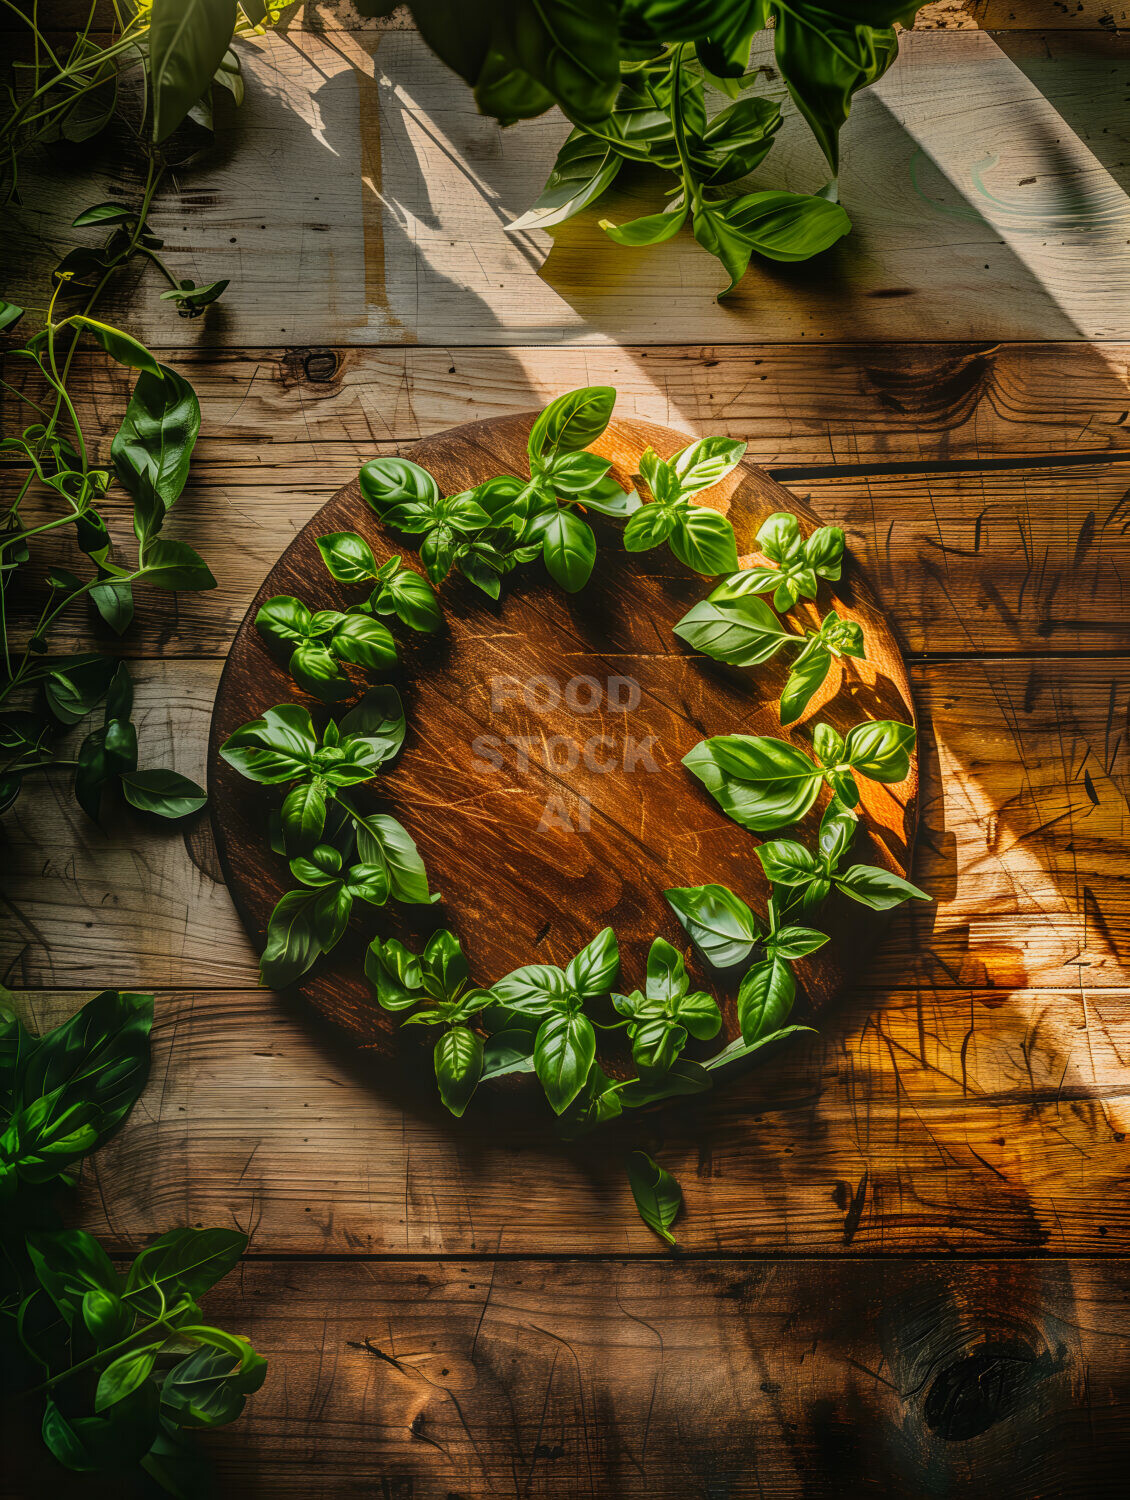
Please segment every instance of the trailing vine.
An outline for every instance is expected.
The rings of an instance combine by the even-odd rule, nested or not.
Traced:
[[[715,884],[668,890],[665,898],[700,958],[722,976],[746,964],[735,999],[741,1035],[710,1056],[701,1047],[718,1036],[723,1021],[715,998],[691,985],[683,955],[660,935],[651,945],[643,988],[621,993],[617,936],[606,927],[564,965],[531,964],[485,984],[474,983],[455,933],[441,929],[417,955],[396,938],[374,936],[363,966],[378,1005],[402,1025],[435,1028],[434,1069],[440,1098],[461,1117],[479,1085],[515,1073],[534,1073],[565,1136],[577,1135],[630,1109],[709,1088],[715,1071],[803,1028],[789,1022],[798,989],[793,965],[829,941],[811,922],[834,893],[879,911],[927,895],[897,874],[869,864],[844,865],[858,829],[859,777],[895,784],[908,776],[916,732],[908,723],[868,720],[841,735],[823,721],[814,725],[811,754],[795,743],[767,736],[726,735],[701,741],[683,760],[728,816],[756,833],[776,832],[800,820],[829,787],[815,849],[782,837],[756,848],[771,891],[763,916],[727,887]],[[360,470],[360,492],[385,525],[417,540],[427,579],[407,568],[399,554],[379,567],[368,543],[354,532],[319,537],[320,553],[334,579],[372,591],[345,610],[321,610],[288,595],[269,599],[255,617],[257,629],[302,686],[328,705],[358,694],[361,674],[384,675],[398,659],[394,637],[374,616],[395,617],[410,630],[435,630],[440,619],[435,591],[454,568],[493,598],[510,569],[540,556],[551,579],[570,593],[584,586],[592,572],[597,543],[581,508],[624,519],[623,545],[630,552],[667,544],[682,564],[706,576],[729,575],[674,628],[690,647],[729,664],[756,666],[784,647],[798,650],[780,704],[782,723],[798,719],[825,680],[834,659],[865,656],[862,628],[829,610],[815,630],[794,632],[783,618],[799,598],[816,598],[820,579],[839,579],[845,541],[838,527],[820,527],[804,538],[795,515],[777,512],[757,532],[764,564],[741,572],[731,522],[695,499],[737,467],[746,444],[712,436],[691,444],[665,462],[649,448],[639,462],[641,495],[615,486],[608,460],[587,450],[611,420],[615,392],[606,386],[567,392],[539,414],[528,439],[529,477],[502,475],[446,498],[431,474],[403,458],[376,458]],[[435,902],[415,843],[391,815],[361,813],[343,789],[371,779],[400,750],[406,726],[398,692],[385,684],[367,687],[354,708],[319,734],[306,708],[281,703],[235,731],[220,749],[224,759],[249,780],[288,789],[271,819],[270,840],[297,882],[272,911],[260,968],[264,984],[294,983],[341,940],[355,903]],[[637,1072],[613,1079],[600,1063],[598,1035],[623,1031]],[[632,1184],[647,1196],[661,1180],[638,1162]]]

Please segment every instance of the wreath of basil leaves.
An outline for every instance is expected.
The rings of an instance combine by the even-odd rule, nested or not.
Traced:
[[[786,837],[764,842],[756,849],[772,889],[764,918],[722,884],[670,889],[666,898],[693,947],[712,970],[740,974],[736,1004],[741,1036],[705,1060],[688,1053],[718,1036],[723,1020],[716,999],[691,985],[682,953],[660,936],[651,945],[643,991],[618,992],[620,956],[614,931],[606,927],[565,965],[525,965],[486,987],[474,984],[457,936],[443,928],[416,954],[395,938],[374,937],[365,956],[365,973],[380,1006],[403,1024],[437,1029],[432,1059],[440,1099],[460,1117],[481,1083],[513,1073],[533,1073],[564,1135],[576,1135],[631,1108],[709,1088],[714,1071],[805,1028],[788,1022],[798,993],[795,965],[829,941],[810,921],[834,893],[881,911],[926,894],[890,871],[858,863],[842,868],[858,827],[859,777],[894,784],[909,775],[914,726],[887,720],[860,722],[843,735],[822,721],[813,727],[812,750],[774,737],[733,734],[703,740],[683,760],[730,818],[761,835],[778,831],[804,817],[826,786],[831,791],[814,850]],[[314,610],[286,595],[266,601],[255,622],[271,646],[286,654],[294,679],[327,704],[357,691],[347,666],[383,675],[396,664],[396,643],[375,614],[417,630],[435,630],[442,620],[435,591],[454,569],[494,598],[507,571],[540,555],[550,578],[572,592],[590,578],[597,548],[586,510],[624,520],[624,549],[638,552],[666,543],[682,565],[722,581],[674,627],[689,648],[737,667],[757,666],[783,649],[796,652],[780,705],[783,724],[802,716],[835,661],[865,656],[862,628],[830,609],[813,629],[793,630],[784,616],[841,574],[845,539],[839,527],[821,527],[804,537],[796,517],[783,511],[768,517],[756,536],[762,561],[742,572],[731,522],[699,496],[726,479],[742,459],[746,444],[717,436],[698,440],[665,460],[649,448],[640,458],[638,479],[649,498],[619,488],[608,461],[588,449],[607,429],[616,392],[604,386],[563,394],[536,417],[527,444],[530,478],[503,475],[449,498],[426,470],[400,457],[373,459],[359,472],[360,493],[385,524],[417,539],[425,578],[395,556],[379,566],[368,542],[355,532],[332,533],[317,540],[327,570],[338,583],[371,592],[343,610]],[[264,984],[291,984],[341,940],[356,904],[435,902],[415,843],[395,818],[359,810],[348,789],[373,779],[403,745],[406,724],[396,688],[379,684],[319,732],[305,708],[280,704],[234,732],[220,752],[243,776],[288,790],[271,827],[271,843],[296,881],[272,912],[261,967]],[[613,1080],[598,1063],[598,1032],[624,1031],[637,1076]]]

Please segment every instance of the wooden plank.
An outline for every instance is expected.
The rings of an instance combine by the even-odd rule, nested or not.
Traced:
[[[1111,107],[1125,79],[1130,50],[1120,37],[938,30],[907,34],[897,66],[857,101],[846,135],[840,195],[856,218],[856,234],[813,265],[758,264],[724,306],[714,303],[721,271],[687,236],[635,253],[610,245],[597,223],[650,211],[662,201],[660,184],[641,177],[556,231],[507,236],[503,228],[536,197],[566,130],[553,113],[505,131],[471,111],[465,91],[410,32],[274,35],[246,45],[248,96],[237,123],[221,129],[215,156],[168,183],[151,215],[175,270],[199,282],[232,277],[232,292],[188,330],[127,274],[103,308],[157,347],[292,343],[434,344],[627,343],[1004,339],[1124,339],[1130,336],[1130,208],[1122,181],[1128,126]],[[120,160],[106,153],[100,164],[45,163],[5,241],[5,284],[13,301],[38,305],[50,267],[73,238],[70,219],[86,203],[131,190]],[[757,183],[813,191],[827,171],[808,129],[790,108],[790,117]]]
[[[1130,646],[1130,613],[1125,602],[1130,553],[1127,527],[1130,463],[1095,463],[1009,470],[829,475],[792,479],[787,488],[828,522],[844,526],[853,556],[873,582],[906,649],[912,652],[976,653],[1125,650]],[[225,653],[263,578],[282,550],[340,486],[355,477],[359,458],[405,445],[369,442],[355,455],[327,445],[329,455],[276,464],[246,462],[248,444],[238,448],[244,462],[200,462],[166,526],[166,535],[189,541],[201,551],[218,580],[217,590],[193,595],[138,590],[138,618],[120,641],[82,609],[61,620],[52,636],[58,649],[87,649],[92,631],[101,644],[131,657]],[[84,573],[87,567],[67,529],[37,543],[37,581],[52,563]],[[136,553],[130,514],[119,499],[103,507],[123,559]],[[30,627],[42,605],[44,584],[37,582],[13,600],[14,616]],[[37,515],[33,505],[24,504],[27,520]]]
[[[1124,1266],[1077,1262],[775,1264],[767,1261],[636,1264],[619,1260],[599,1263],[246,1265],[205,1299],[207,1312],[245,1333],[270,1361],[267,1381],[236,1424],[201,1437],[219,1464],[216,1496],[382,1496],[397,1500],[493,1500],[502,1495],[660,1500],[842,1497],[846,1494],[996,1496],[1009,1500],[1116,1496],[1124,1486],[1129,1274]],[[42,1492],[38,1474],[17,1471],[12,1497]],[[13,1413],[20,1460],[31,1465],[27,1429]]]
[[[917,664],[911,673],[922,747],[921,825],[914,878],[938,898],[937,905],[900,913],[870,969],[870,985],[1022,987],[1126,985],[1130,922],[1126,877],[1129,668],[1127,658],[1002,659]],[[141,817],[123,809],[100,834],[74,806],[68,788],[60,783],[29,794],[6,816],[11,917],[0,939],[0,952],[12,985],[64,987],[108,984],[214,988],[254,985],[256,964],[222,885],[205,818],[183,828],[148,828]],[[137,669],[137,712],[144,764],[168,764],[201,780],[208,725],[220,669],[214,660],[145,663]],[[681,883],[673,853],[670,884]]]
[[[165,359],[195,386],[204,421],[194,457],[201,465],[361,463],[383,442],[409,443],[464,422],[528,411],[581,384],[611,384],[617,391],[617,416],[662,422],[697,434],[720,433],[748,441],[750,459],[767,467],[1025,460],[1130,451],[1130,345],[1037,344],[797,345],[696,343],[688,346],[554,348],[334,348],[318,345],[257,350],[173,351]],[[100,443],[105,460],[135,375],[103,357],[79,353],[69,383],[90,443]],[[25,362],[8,359],[4,375],[32,396]],[[20,421],[19,407],[5,391],[2,409],[7,427]]]
[[[545,1116],[517,1121],[497,1099],[482,1093],[461,1121],[453,1123],[435,1099],[430,1079],[368,1064],[305,1008],[259,991],[158,993],[150,1087],[117,1137],[84,1165],[70,1217],[121,1250],[134,1250],[175,1222],[236,1225],[252,1233],[252,1255],[648,1253],[660,1247],[634,1211],[622,1166],[626,1152],[642,1145],[678,1177],[687,1203],[677,1236],[684,1251],[796,1254],[913,1253],[1122,1253],[1130,1249],[1130,1210],[1122,1186],[1130,1111],[1130,992],[1102,990],[922,990],[858,993],[821,1021],[818,1036],[796,1038],[734,1085],[653,1115],[632,1117],[582,1143],[562,1145]],[[70,993],[20,995],[18,1009],[38,1031],[60,1023],[84,998]]]

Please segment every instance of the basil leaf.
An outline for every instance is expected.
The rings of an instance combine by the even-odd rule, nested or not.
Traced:
[[[722,1068],[739,1059],[749,1055],[762,1047],[796,1033],[815,1033],[815,1028],[799,1025],[792,1025],[765,1034],[750,1042],[739,1038],[715,1055],[707,1060],[703,1066],[708,1072]]]
[[[83,1311],[86,1297],[92,1291],[117,1300],[122,1284],[105,1250],[93,1236],[82,1230],[43,1231],[37,1230],[27,1234],[26,1249],[38,1282],[69,1326],[80,1331],[85,1322]]]
[[[688,567],[707,576],[736,571],[739,565],[734,535],[730,521],[717,512],[704,506],[687,505],[679,507],[675,514],[675,522],[669,538],[669,546],[676,557]]]
[[[680,1056],[662,1078],[650,1081],[634,1080],[618,1091],[623,1108],[638,1108],[671,1097],[701,1092],[710,1087],[710,1079],[702,1063]]]
[[[382,672],[396,663],[397,655],[395,643],[389,631],[377,621],[363,614],[348,614],[343,618],[334,631],[329,643],[330,650],[339,658],[374,672]]]
[[[608,992],[619,971],[620,957],[615,933],[611,927],[606,927],[567,964],[564,972],[566,986],[582,996],[595,996]]]
[[[317,537],[317,545],[327,569],[334,579],[347,583],[357,583],[371,580],[377,576],[377,564],[369,544],[356,533],[340,532]]]
[[[102,1370],[97,1383],[94,1400],[94,1410],[100,1413],[115,1405],[147,1381],[152,1371],[163,1339],[146,1347],[136,1348],[121,1355]]]
[[[752,666],[768,660],[787,642],[798,642],[800,638],[783,628],[777,616],[756,595],[750,594],[735,599],[716,602],[711,599],[700,601],[674,626],[674,633],[694,649],[717,660],[738,666]]]
[[[429,892],[425,865],[411,836],[395,818],[386,814],[369,814],[357,823],[357,840],[359,857],[366,864],[386,864],[389,872],[391,894],[395,899],[408,904],[432,904],[439,898]]]
[[[834,800],[826,809],[821,820],[818,841],[819,854],[829,872],[833,872],[853,841],[858,825],[857,816]]]
[[[671,1245],[677,1244],[669,1229],[679,1214],[683,1201],[681,1189],[675,1179],[644,1151],[633,1151],[627,1161],[627,1172],[630,1188],[640,1217],[649,1228]]]
[[[649,999],[668,1003],[685,994],[689,983],[682,956],[664,939],[658,937],[652,942],[647,961],[646,993]]]
[[[567,220],[600,196],[615,179],[623,160],[607,143],[581,129],[574,129],[561,148],[541,193],[527,212],[506,226],[507,231],[512,233],[534,229],[544,229]]]
[[[635,248],[662,243],[674,237],[685,224],[687,215],[687,204],[684,198],[659,213],[645,215],[618,225],[607,219],[599,220],[599,227],[616,243],[624,247]]]
[[[728,233],[739,236],[747,247],[746,261],[751,250],[776,261],[801,261],[821,253],[850,231],[852,222],[841,205],[821,196],[775,191],[761,191],[728,200],[723,211]]]
[[[559,510],[549,518],[542,535],[542,553],[547,570],[558,585],[569,592],[577,592],[587,583],[594,565],[596,553],[596,540],[591,528],[570,510]]]
[[[640,509],[642,502],[635,490],[623,491],[613,478],[609,475],[585,491],[580,498],[585,509],[607,516],[619,519],[626,519]]]
[[[267,639],[280,644],[293,645],[305,642],[314,634],[312,614],[305,605],[292,596],[274,596],[266,601],[256,614],[255,623],[257,630]]]
[[[632,514],[624,530],[623,537],[625,550],[632,552],[651,550],[670,537],[676,523],[676,515],[673,509],[657,501],[650,504],[644,504]]]
[[[711,965],[717,968],[728,968],[745,960],[762,936],[762,926],[745,902],[725,886],[712,884],[698,887],[668,889],[665,896],[691,940]]]
[[[434,478],[418,465],[400,458],[388,457],[368,461],[359,472],[359,485],[363,498],[382,517],[390,508],[408,505],[420,506],[426,513],[439,502],[439,489]]]
[[[823,779],[821,772],[801,749],[769,737],[734,735],[714,738],[700,743],[683,758],[683,764],[698,778],[730,818],[756,832],[771,831],[801,818],[815,802]]]
[[[793,100],[809,124],[834,173],[839,167],[838,132],[848,117],[854,92],[876,81],[897,57],[898,43],[894,29],[859,24],[854,14],[850,20],[814,6],[804,5],[799,14],[789,6],[773,4],[772,9],[775,20],[774,41],[775,59]]]
[[[102,619],[119,635],[123,634],[132,621],[134,614],[134,603],[131,582],[124,580],[108,580],[96,584],[90,591],[90,596]]]
[[[610,421],[616,395],[615,389],[607,386],[590,386],[567,392],[550,403],[535,420],[528,439],[528,454],[532,465],[560,453],[573,452],[586,448],[604,432]]]
[[[424,632],[436,631],[442,623],[441,611],[434,592],[426,579],[410,569],[399,567],[395,572],[384,577],[369,601],[374,612],[383,615],[394,614],[411,629]]]
[[[280,898],[269,918],[266,944],[260,960],[260,976],[262,984],[272,989],[283,989],[292,984],[312,966],[322,951],[314,928],[313,915],[319,892],[312,890],[290,890]]]
[[[766,944],[772,955],[782,959],[793,960],[804,956],[824,946],[828,941],[828,935],[815,929],[797,926],[781,928]]]
[[[186,543],[153,536],[146,544],[144,562],[139,576],[152,585],[161,589],[195,591],[209,590],[216,587],[216,581],[210,570],[196,551]]]
[[[336,657],[327,646],[308,640],[296,647],[289,659],[288,667],[291,675],[299,686],[325,703],[333,703],[352,696],[354,689],[353,681],[342,670]]]
[[[928,894],[896,874],[879,867],[856,864],[840,875],[834,877],[835,887],[854,900],[875,910],[888,910],[910,899],[933,900]]]
[[[260,718],[250,721],[236,730],[221,747],[220,756],[249,779],[268,784],[292,780],[313,768],[318,745],[309,712],[298,705],[282,704],[267,710]]]
[[[394,1011],[408,1009],[422,997],[422,973],[420,960],[395,939],[382,940],[378,937],[373,939],[367,950],[364,967],[366,977],[377,993],[378,1002],[385,1010]]]
[[[136,1256],[128,1271],[123,1298],[126,1303],[149,1316],[156,1316],[161,1310],[160,1291],[169,1307],[182,1297],[195,1300],[232,1270],[248,1246],[246,1234],[221,1228],[199,1228],[185,1227],[165,1233]]]
[[[343,749],[347,741],[367,747],[377,758],[378,763],[389,760],[398,753],[404,741],[406,726],[402,701],[396,688],[389,685],[382,685],[370,689],[340,721]]]
[[[719,1034],[722,1023],[721,1011],[713,997],[701,991],[695,991],[678,998],[675,1010],[676,1019],[695,1040],[710,1040]]]
[[[117,363],[146,372],[159,381],[162,377],[162,369],[150,351],[141,343],[125,332],[84,315],[75,314],[68,321],[80,330],[88,332],[95,340]]]
[[[684,498],[702,491],[718,483],[737,466],[746,450],[747,443],[717,436],[702,439],[677,452],[670,462],[679,483],[679,494]]]
[[[477,1034],[466,1027],[455,1026],[443,1034],[434,1049],[434,1070],[441,1098],[444,1104],[454,1116],[461,1117],[474,1092],[483,1073],[484,1061],[484,1043]]]
[[[756,851],[766,875],[773,884],[788,887],[804,885],[820,873],[821,866],[812,854],[801,844],[791,840],[777,840],[761,844]]]
[[[563,452],[554,457],[545,471],[544,478],[556,493],[574,496],[582,496],[606,477],[611,467],[611,461],[596,454],[584,450],[573,452]]]
[[[595,1033],[589,1019],[579,1012],[548,1015],[538,1029],[534,1047],[535,1070],[552,1109],[559,1115],[570,1105],[583,1088],[595,1058],[596,1046]]]
[[[737,998],[737,1009],[743,1040],[748,1044],[779,1030],[792,1008],[795,997],[795,983],[789,964],[779,957],[771,957],[750,967],[742,979]]]
[[[871,779],[890,784],[902,781],[910,774],[910,756],[916,742],[916,734],[913,725],[887,720],[868,722],[854,726],[847,735],[842,756],[850,767]]]
[[[168,768],[124,772],[120,777],[120,786],[126,801],[139,810],[167,818],[181,818],[199,810],[207,801],[207,792],[192,780]]]
[[[144,369],[136,381],[122,422],[111,443],[111,459],[119,482],[135,500],[145,490],[157,499],[156,526],[141,524],[135,513],[135,528],[140,541],[158,527],[167,509],[177,500],[185,485],[201,419],[199,403],[192,386],[177,372],[161,364],[156,375]]]
[[[833,581],[840,579],[845,540],[842,528],[831,526],[822,526],[813,531],[805,542],[804,553],[807,564],[821,577]]]
[[[44,695],[48,706],[55,718],[65,725],[76,724],[91,711],[105,697],[118,665],[111,657],[87,654],[81,656],[54,659],[47,663],[52,669],[43,684]]]
[[[294,787],[285,797],[281,810],[281,823],[288,853],[300,853],[314,847],[322,836],[326,820],[326,801],[322,790],[312,781]]]
[[[318,889],[313,902],[308,909],[309,924],[322,953],[328,953],[335,947],[344,934],[352,911],[353,895],[342,881],[334,881]]]
[[[781,696],[779,709],[782,726],[794,722],[805,712],[812,698],[823,684],[832,665],[832,657],[829,651],[817,641],[813,639],[793,665]]]
[[[631,1030],[633,1060],[638,1068],[642,1080],[646,1083],[666,1074],[673,1065],[686,1043],[687,1033],[683,1027],[664,1017],[645,1020]]]
[[[511,972],[492,986],[492,993],[498,1002],[521,1015],[543,1015],[553,1004],[564,1002],[568,994],[568,987],[563,970],[551,965],[528,965]]]

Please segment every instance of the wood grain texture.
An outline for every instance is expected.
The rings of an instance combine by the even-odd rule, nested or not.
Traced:
[[[767,467],[1014,462],[1130,453],[1130,344],[998,344],[777,345],[759,342],[625,347],[338,347],[316,344],[264,349],[176,350],[163,355],[197,390],[205,417],[194,455],[195,469],[295,465],[298,477],[313,463],[360,464],[383,442],[413,442],[454,425],[539,408],[562,391],[586,384],[609,384],[617,390],[617,416],[663,423],[695,434],[719,433],[748,441],[750,460]],[[89,440],[107,451],[135,376],[103,356],[78,352],[70,383]],[[25,362],[8,358],[4,373],[9,382],[33,395]],[[6,390],[0,394],[6,425],[17,421],[17,406]]]
[[[269,1378],[236,1425],[204,1438],[221,1465],[216,1497],[376,1496],[410,1500],[490,1500],[502,1495],[660,1500],[939,1495],[1019,1500],[1109,1500],[1123,1492],[1130,1275],[1125,1267],[1082,1261],[1010,1262],[975,1267],[935,1261],[914,1263],[611,1262],[246,1265],[204,1301],[207,1312],[240,1328],[270,1359]],[[40,1475],[16,1472],[13,1500],[46,1487]]]
[[[982,659],[913,664],[910,683],[919,721],[922,781],[915,879],[936,896],[936,905],[898,912],[866,978],[869,986],[950,986],[1112,988],[1129,984],[1130,922],[1125,856],[1130,778],[1130,660],[1119,658]],[[185,827],[153,826],[126,808],[98,832],[77,810],[65,780],[50,778],[18,802],[6,819],[10,919],[0,933],[0,953],[10,985],[29,987],[165,986],[200,988],[252,987],[257,982],[254,955],[226,894],[204,818]],[[168,764],[199,781],[204,776],[208,727],[219,676],[218,662],[185,660],[143,663],[137,670],[136,710],[143,765]]]
[[[457,1123],[427,1093],[370,1065],[349,1042],[299,1004],[259,991],[158,992],[151,1081],[139,1105],[111,1143],[84,1164],[70,1216],[126,1253],[178,1222],[236,1226],[251,1234],[251,1255],[649,1254],[661,1247],[634,1213],[623,1168],[626,1151],[642,1145],[677,1176],[686,1197],[677,1237],[685,1252],[744,1254],[1125,1255],[1130,1246],[1130,1209],[1122,1186],[1130,1111],[1130,990],[945,990],[925,986],[856,993],[820,1022],[819,1032],[776,1048],[769,1065],[676,1109],[626,1119],[589,1141],[562,1145],[543,1112],[516,1133],[513,1115],[484,1091]],[[17,1007],[36,1031],[61,1023],[84,998],[70,993],[19,995]]]
[[[789,616],[811,628],[830,607],[862,627],[867,658],[830,677],[796,725],[782,730],[777,702],[789,669],[775,662],[754,672],[731,670],[687,650],[670,632],[688,608],[709,592],[710,584],[675,561],[664,547],[638,556],[624,552],[620,524],[592,518],[600,548],[592,577],[581,594],[566,596],[534,569],[508,577],[497,605],[456,575],[445,591],[445,630],[430,638],[399,632],[408,735],[397,763],[357,793],[362,808],[392,812],[412,834],[443,902],[436,908],[395,908],[353,924],[350,937],[297,986],[304,997],[362,1044],[390,1056],[419,1053],[421,1037],[378,1008],[361,971],[361,948],[376,929],[420,946],[423,933],[448,925],[458,932],[476,981],[488,985],[524,963],[563,963],[607,925],[616,930],[622,957],[620,989],[641,986],[652,939],[661,933],[685,946],[662,893],[668,886],[719,883],[742,890],[761,912],[770,892],[749,835],[725,816],[680,765],[684,754],[712,733],[770,734],[811,750],[812,728],[825,718],[842,733],[863,717],[914,722],[909,686],[898,648],[866,581],[855,568]],[[333,584],[316,549],[318,534],[359,530],[381,560],[405,549],[405,538],[379,525],[353,481],[317,513],[262,582],[228,656],[216,701],[208,754],[212,815],[223,873],[258,949],[263,947],[270,910],[293,882],[283,863],[266,855],[266,817],[280,793],[251,786],[221,759],[220,746],[235,729],[278,702],[297,701],[322,714],[255,630],[254,615],[269,597],[295,594],[314,608],[346,608],[366,591]],[[443,495],[460,493],[501,472],[528,476],[526,441],[536,413],[466,425],[428,439],[405,455],[432,473]],[[834,901],[825,914],[831,941],[796,968],[804,997],[822,1012],[863,967],[886,920]],[[861,784],[862,838],[853,855],[908,875],[916,821],[917,760],[898,785]],[[745,463],[700,499],[729,517],[746,567],[761,522],[796,501],[762,471]],[[668,459],[684,445],[682,435],[650,424],[615,419],[594,446],[626,489],[648,446]],[[741,1035],[732,1001],[721,996],[724,1042]],[[814,841],[820,813],[816,809],[798,826],[801,839]],[[798,505],[806,531],[821,520]]]
[[[732,298],[717,305],[721,269],[686,236],[634,253],[611,245],[598,219],[623,220],[661,205],[664,183],[631,175],[596,207],[553,231],[508,235],[504,228],[535,199],[567,130],[554,113],[505,131],[474,113],[464,90],[411,32],[293,31],[246,45],[247,100],[238,117],[220,128],[215,153],[166,182],[150,217],[174,271],[202,283],[229,276],[233,290],[189,329],[125,275],[102,310],[157,347],[294,344],[463,344],[736,342],[1015,339],[1114,340],[1130,338],[1130,210],[1125,191],[1126,115],[1117,109],[1130,63],[1125,38],[1076,32],[926,31],[905,35],[897,65],[857,100],[845,134],[840,196],[855,219],[855,234],[810,265],[755,265]],[[2,247],[6,294],[21,305],[36,305],[51,267],[75,238],[70,220],[91,201],[136,192],[116,155],[106,152],[100,170],[75,172],[60,158],[43,163]],[[825,182],[827,169],[806,126],[790,107],[788,120],[755,183],[814,192]],[[759,61],[773,66],[765,37]]]

